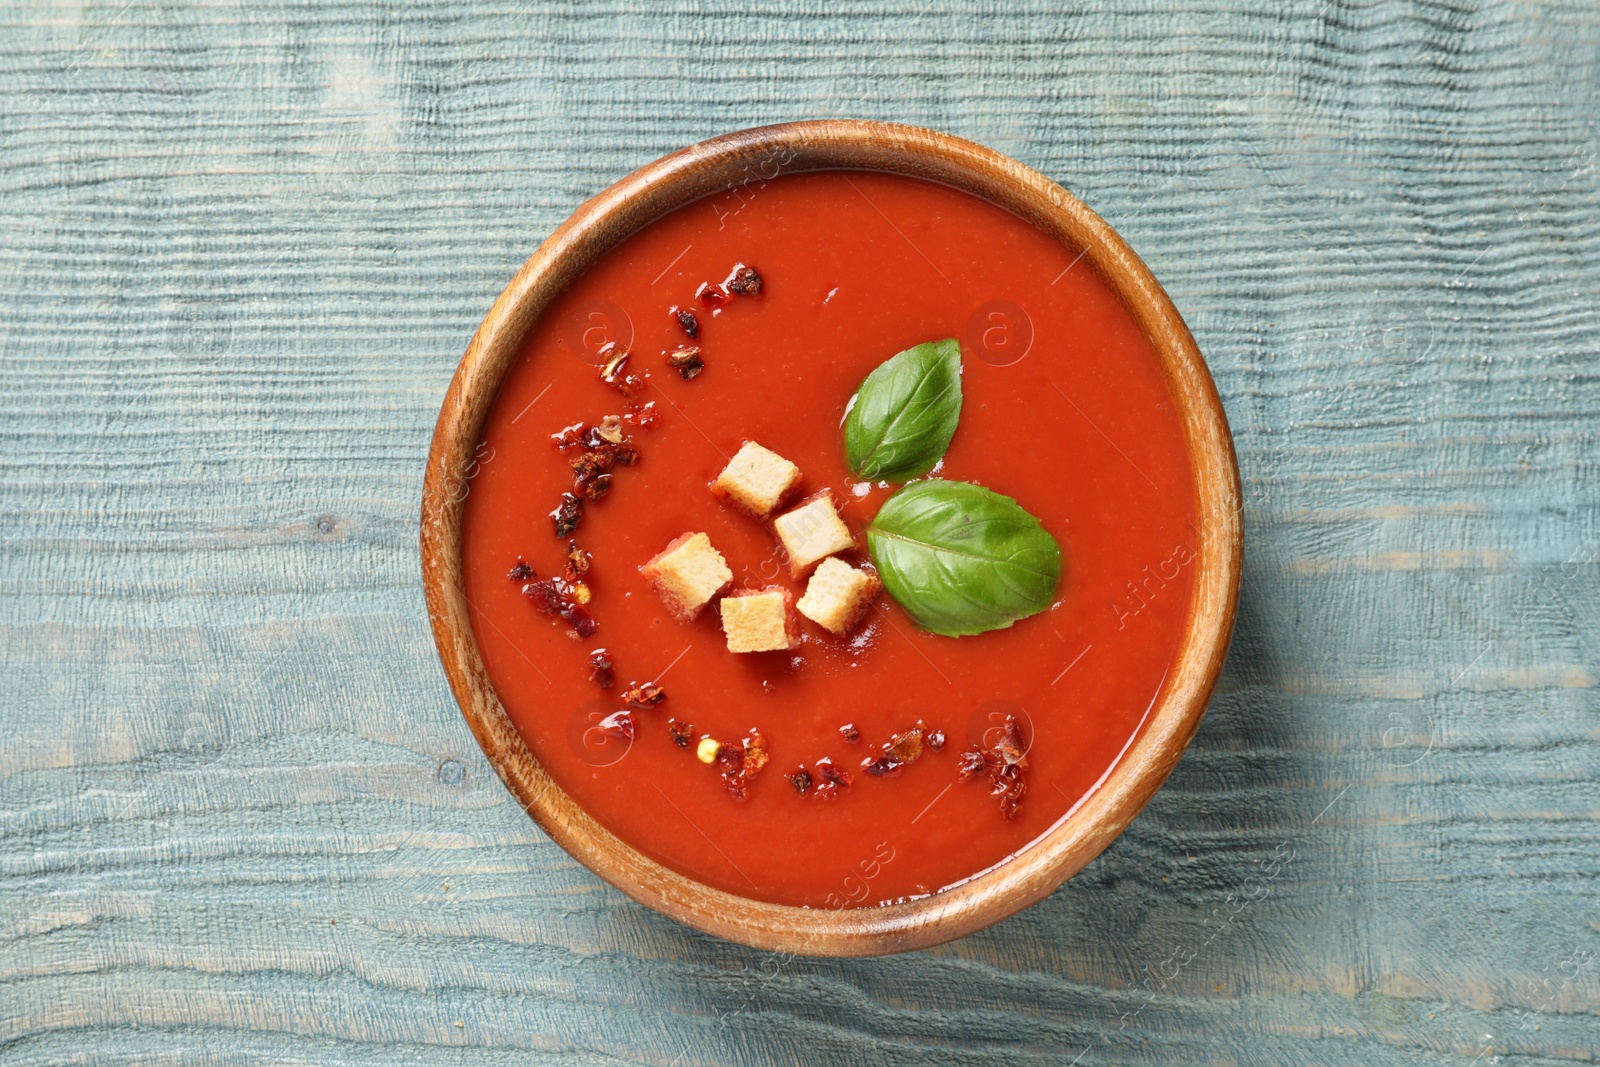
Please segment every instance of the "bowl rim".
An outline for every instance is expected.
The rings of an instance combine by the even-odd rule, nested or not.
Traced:
[[[844,957],[888,954],[938,945],[996,923],[1049,894],[1108,846],[1128,825],[1168,776],[1199,724],[1228,650],[1238,595],[1243,550],[1240,484],[1231,435],[1215,385],[1184,320],[1145,264],[1109,225],[1069,192],[1029,166],[970,141],[910,125],[830,118],[740,130],[689,146],[643,166],[585,202],[539,246],[499,295],[467,347],[445,396],[430,447],[422,493],[420,543],[425,600],[442,665],[467,724],[501,779],[537,824],[580,863],[642,905],[716,936],[779,953]],[[1182,640],[1142,730],[1096,789],[1027,849],[957,885],[905,903],[846,909],[804,908],[755,900],[712,888],[647,858],[604,827],[553,781],[526,747],[491,685],[475,641],[461,573],[461,523],[476,443],[499,386],[545,306],[599,257],[652,220],[709,194],[803,170],[882,170],[942,182],[994,202],[1072,248],[1114,291],[1150,341],[1183,421],[1197,491],[1195,589]]]

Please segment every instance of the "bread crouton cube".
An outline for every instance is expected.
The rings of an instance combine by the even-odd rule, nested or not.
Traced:
[[[881,582],[875,572],[857,568],[835,557],[829,557],[820,563],[811,577],[803,594],[795,606],[799,612],[829,631],[842,636],[858,623],[881,588]]]
[[[731,584],[733,575],[724,558],[712,545],[705,532],[687,532],[674,539],[663,550],[640,567],[639,571],[675,617],[686,622],[695,618],[707,603]]]
[[[792,593],[780,586],[770,586],[762,590],[737,593],[724,597],[719,604],[728,650],[737,653],[788,650],[798,642],[797,622],[791,610]]]
[[[798,485],[802,474],[796,464],[752,441],[746,440],[711,486],[711,490],[757,518],[766,518]]]
[[[774,521],[774,530],[788,555],[792,571],[797,577],[803,575],[819,560],[854,546],[854,539],[848,528],[840,518],[832,501],[826,494],[820,494],[798,507],[777,517]]]

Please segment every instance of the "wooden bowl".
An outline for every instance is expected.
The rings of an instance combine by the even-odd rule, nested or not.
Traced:
[[[585,203],[539,247],[497,299],[467,349],[444,400],[428,458],[421,513],[421,551],[427,604],[444,669],[468,724],[499,775],[537,823],[577,860],[640,903],[707,932],[763,949],[808,955],[863,956],[912,950],[946,942],[993,924],[1047,895],[1109,845],[1166,779],[1195,731],[1223,663],[1235,611],[1242,553],[1240,489],[1231,438],[1215,387],[1188,328],[1147,267],[1111,227],[1064,189],[1017,161],[965,140],[918,128],[863,121],[827,120],[770,126],[733,133],[682,149],[631,174]],[[554,783],[527,748],[494,691],[477,647],[464,594],[461,545],[464,494],[458,490],[497,390],[543,310],[571,281],[632,232],[694,200],[744,182],[821,168],[878,170],[943,182],[1006,208],[1078,253],[1110,285],[1142,328],[1162,365],[1185,426],[1199,500],[1195,594],[1183,639],[1144,731],[1101,785],[1078,809],[1025,851],[965,883],[913,902],[857,909],[806,909],[752,900],[720,891],[659,865],[613,835]]]

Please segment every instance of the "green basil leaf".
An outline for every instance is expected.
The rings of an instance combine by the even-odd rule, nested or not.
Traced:
[[[920,627],[943,636],[963,636],[1011,626],[1017,620],[1043,611],[1052,602],[1061,575],[1061,553],[1058,543],[1036,518],[1010,498],[974,484],[934,479],[909,483],[888,500],[867,528],[868,550],[887,590]]]
[[[851,400],[845,423],[845,443],[849,466],[857,477],[871,481],[906,481],[930,471],[943,456],[956,429],[962,403],[960,345],[955,338],[917,345],[888,359],[866,377]]]

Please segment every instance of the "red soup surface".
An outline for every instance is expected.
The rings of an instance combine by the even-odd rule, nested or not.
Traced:
[[[787,176],[694,203],[649,225],[604,256],[547,310],[503,384],[470,469],[463,471],[465,583],[476,637],[495,689],[534,755],[565,790],[622,840],[670,868],[741,897],[821,908],[873,905],[928,894],[968,879],[1026,848],[1084,801],[1128,749],[1162,687],[1192,601],[1195,497],[1179,416],[1150,346],[1108,287],[1069,250],[1004,210],[950,187],[876,172],[824,172]],[[734,587],[805,586],[787,572],[768,527],[712,496],[707,487],[744,440],[754,440],[800,466],[803,495],[830,489],[859,544],[850,561],[867,562],[864,528],[896,488],[856,483],[840,443],[845,405],[868,372],[903,348],[950,336],[961,340],[963,411],[937,478],[977,482],[1016,499],[1060,542],[1063,574],[1051,607],[1008,628],[958,639],[921,632],[885,592],[847,639],[801,620],[802,642],[790,652],[729,653],[714,602],[687,625],[671,616],[637,569],[681,533],[704,530],[735,574]],[[592,426],[620,414],[639,461],[614,468],[609,494],[590,502],[571,537],[557,538],[551,512],[572,488],[579,448],[558,449],[551,436],[576,423]],[[583,639],[524,595],[523,561],[539,580],[560,576],[571,540],[590,555],[587,608],[599,630]],[[1026,793],[1007,819],[985,773],[957,781],[963,749],[994,744],[1010,715],[1027,743]],[[757,729],[771,758],[740,801],[694,750],[701,735],[736,743]],[[948,740],[888,778],[863,772],[861,763],[920,720]],[[633,738],[602,728],[632,684],[654,680],[667,696],[634,714]],[[827,756],[848,774],[849,787],[798,793],[786,775]],[[666,360],[691,340],[671,309],[694,312],[703,371],[687,381]],[[701,283],[723,283],[738,263],[760,272],[761,292],[706,301]],[[595,369],[620,350],[637,379],[631,403]],[[615,686],[605,690],[590,676],[596,648],[614,663]],[[685,749],[670,738],[668,718],[692,725]]]

